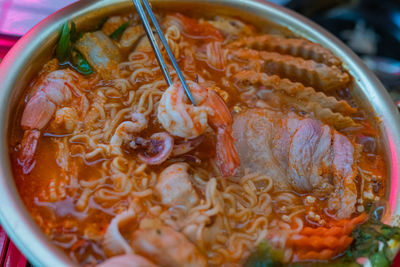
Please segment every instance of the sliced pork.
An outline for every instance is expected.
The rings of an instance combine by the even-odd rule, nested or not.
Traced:
[[[279,190],[294,190],[299,193],[311,193],[317,196],[329,196],[329,209],[335,210],[337,218],[348,218],[355,210],[357,192],[354,180],[356,174],[354,163],[354,146],[344,135],[312,118],[301,117],[293,113],[287,114],[266,109],[251,109],[238,115],[234,118],[233,135],[236,141],[235,145],[242,163],[240,175],[244,173],[247,168],[270,176],[274,181],[275,188]]]

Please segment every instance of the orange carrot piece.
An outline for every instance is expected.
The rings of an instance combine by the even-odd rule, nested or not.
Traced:
[[[335,250],[326,249],[324,250],[319,252],[313,251],[303,251],[297,254],[296,255],[299,260],[326,260],[330,259],[339,254],[340,253]]]
[[[219,41],[223,40],[223,38],[221,34],[214,26],[207,22],[201,23],[201,24],[196,20],[183,15],[180,13],[176,13],[176,17],[182,21],[183,26],[186,33],[192,37],[200,38],[210,40],[214,40]]]
[[[338,247],[346,247],[351,244],[352,240],[354,240],[350,237],[345,235],[340,237],[328,236],[324,237],[314,236],[310,237],[304,236],[299,236],[298,238],[294,239],[292,237],[290,244],[295,248],[307,248],[318,251],[328,248],[329,249],[334,249]]]
[[[351,219],[347,219],[331,222],[329,227],[320,227],[316,228],[308,227],[304,227],[299,234],[295,234],[290,237],[287,242],[287,246],[294,248],[294,260],[328,260],[339,254],[349,246],[352,242],[353,238],[349,236],[356,226],[361,223],[365,222],[368,216],[368,215],[364,213]]]

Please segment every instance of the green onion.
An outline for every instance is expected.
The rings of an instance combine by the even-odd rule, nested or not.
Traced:
[[[93,70],[87,60],[83,57],[81,53],[77,51],[74,51],[73,54],[73,64],[76,68],[81,74],[88,75],[93,73]]]
[[[70,54],[71,45],[70,44],[70,32],[68,22],[66,22],[63,26],[61,33],[61,36],[57,47],[56,54],[57,58],[60,62],[64,62],[67,59]]]
[[[343,255],[324,264],[323,266],[336,267],[352,267],[361,266],[357,263],[357,259],[362,258],[368,258],[373,267],[377,266],[389,267],[391,262],[395,256],[394,251],[389,247],[389,242],[392,240],[400,241],[400,228],[392,226],[386,225],[380,221],[380,219],[384,213],[384,209],[380,206],[375,209],[370,211],[370,217],[368,221],[357,226],[353,231],[351,235],[354,239],[352,243]],[[244,266],[249,267],[257,267],[282,266],[283,253],[279,250],[274,249],[269,245],[267,241],[262,241],[254,252],[250,256]],[[295,267],[316,267],[321,266],[321,262],[302,262],[289,265]]]
[[[388,267],[391,265],[390,262],[385,256],[382,252],[377,252],[371,256],[370,257],[369,259],[372,267]]]
[[[113,32],[110,36],[111,39],[115,40],[119,40],[123,33],[129,25],[129,21],[123,24]]]
[[[73,49],[73,43],[77,41],[84,34],[77,32],[75,23],[71,20],[71,28],[69,28],[69,22],[66,22],[63,26],[60,39],[56,51],[56,55],[60,65],[63,66],[69,66],[71,67],[80,73],[84,75],[88,75],[93,73],[93,69],[88,62],[83,56],[82,54],[77,51]]]

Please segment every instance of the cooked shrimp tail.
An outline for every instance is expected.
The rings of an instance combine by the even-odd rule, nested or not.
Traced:
[[[215,129],[217,136],[216,152],[217,156],[217,162],[223,176],[225,177],[233,175],[238,167],[240,166],[240,161],[239,156],[234,145],[234,140],[232,136],[232,126],[233,120],[228,108],[225,103],[219,95],[213,90],[208,91],[207,105],[211,107],[214,111],[214,114],[210,118],[209,122],[211,127]]]
[[[39,83],[32,89],[36,92],[28,101],[22,115],[21,125],[25,132],[21,146],[20,156],[18,160],[23,169],[24,173],[29,173],[32,169],[34,165],[34,157],[40,133],[49,123],[52,117],[56,112],[60,108],[64,105],[69,104],[76,96],[80,95],[79,90],[76,86],[76,81],[80,77],[72,71],[67,69],[54,71],[42,77],[41,83]],[[69,113],[74,113],[74,111],[70,109]],[[72,131],[73,126],[68,130]],[[70,124],[71,125],[75,125],[74,123]]]
[[[18,159],[18,163],[22,168],[24,174],[28,173],[32,170],[35,165],[34,155],[37,147],[39,138],[41,134],[39,130],[25,130],[21,145],[21,149],[20,154]]]
[[[236,149],[233,144],[234,140],[231,134],[231,130],[228,130],[224,128],[217,129],[217,142],[216,146],[217,158],[218,165],[220,169],[223,176],[225,177],[234,175],[237,169],[240,165],[240,160]]]

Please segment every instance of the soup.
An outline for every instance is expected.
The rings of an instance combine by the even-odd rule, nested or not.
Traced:
[[[393,255],[380,252],[399,234],[397,229],[382,225],[369,214],[382,204],[386,178],[386,167],[376,131],[363,109],[359,108],[352,96],[352,78],[335,55],[321,45],[293,36],[278,34],[272,29],[261,30],[237,18],[219,16],[207,18],[178,13],[159,13],[158,18],[170,46],[196,100],[196,107],[189,102],[175,72],[169,64],[174,84],[168,88],[136,14],[109,17],[99,30],[78,34],[73,23],[64,26],[54,58],[46,64],[31,83],[19,108],[19,124],[13,128],[11,136],[13,171],[18,190],[31,215],[48,237],[78,264],[112,266],[128,262],[134,266],[226,266],[273,262],[277,264],[330,262],[363,244],[357,233],[365,233],[363,226],[373,227],[378,234],[385,227],[391,233],[380,238],[382,245],[368,250],[388,261]],[[368,256],[360,253],[351,260]]]

